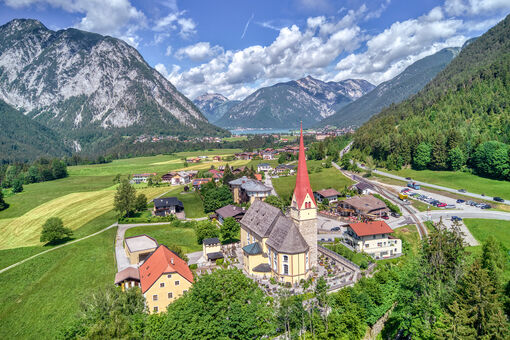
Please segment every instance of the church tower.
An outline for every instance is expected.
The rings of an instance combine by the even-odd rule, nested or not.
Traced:
[[[301,234],[306,241],[309,247],[309,252],[308,256],[311,269],[317,266],[317,207],[310,184],[307,168],[303,137],[302,126],[301,124],[301,129],[296,184],[292,199],[290,211],[290,216],[298,228]]]

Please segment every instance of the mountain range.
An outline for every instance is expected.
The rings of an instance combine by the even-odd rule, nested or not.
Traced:
[[[396,104],[409,97],[415,94],[419,91],[442,70],[458,55],[460,48],[456,47],[442,49],[434,54],[421,59],[408,66],[405,70],[395,77],[388,81],[381,83],[371,92],[339,109],[336,113],[326,118],[319,123],[320,126],[332,125],[338,127],[346,127],[355,125],[359,126],[365,122],[372,116],[391,104]]]
[[[214,93],[212,94],[205,94],[200,96],[196,98],[193,102],[201,111],[206,118],[207,118],[209,122],[214,123],[230,110],[234,106],[242,101],[236,100],[231,100],[220,94]]]
[[[325,82],[309,76],[301,79],[277,84],[259,89],[234,106],[218,120],[214,123],[220,127],[231,128],[297,128],[301,120],[305,128],[316,124],[324,118],[334,114],[336,110],[371,91],[375,86],[367,81],[359,79],[350,79],[339,82]]]
[[[71,28],[57,31],[50,30],[37,20],[15,19],[0,27],[0,99],[22,112],[27,117],[51,129],[76,151],[104,144],[112,134],[133,135],[144,133],[174,135],[220,135],[226,132],[210,124],[195,105],[183,95],[163,76],[147,64],[137,50],[121,40]]]

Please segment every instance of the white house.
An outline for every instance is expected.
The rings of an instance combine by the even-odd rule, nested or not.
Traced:
[[[347,226],[347,230],[344,236],[345,241],[353,247],[357,252],[364,252],[372,256],[377,259],[387,258],[390,257],[402,255],[402,241],[392,236],[393,230],[383,221],[372,221],[365,223],[352,223]]]
[[[270,164],[266,163],[259,163],[257,167],[257,172],[265,172],[272,171],[273,169]]]

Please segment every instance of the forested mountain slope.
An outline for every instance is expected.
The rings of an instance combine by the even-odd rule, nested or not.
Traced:
[[[411,164],[418,169],[425,168],[441,170],[447,169],[458,170],[466,164],[476,170],[479,174],[497,178],[510,178],[510,167],[508,153],[510,138],[510,15],[504,20],[464,48],[456,58],[421,91],[413,97],[397,105],[393,105],[375,116],[358,130],[355,136],[355,147],[391,168]]]
[[[401,73],[392,79],[388,81],[381,83],[376,88],[360,98],[348,104],[341,108],[334,114],[322,120],[319,124],[320,126],[333,125],[339,127],[345,127],[355,125],[360,125],[365,122],[372,116],[378,113],[384,108],[392,104],[397,104],[415,94],[419,91],[450,63],[453,58],[459,53],[460,48],[455,47],[453,48],[446,48],[434,54],[419,60],[409,66]]]

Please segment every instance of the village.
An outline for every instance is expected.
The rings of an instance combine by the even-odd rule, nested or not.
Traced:
[[[204,238],[202,242],[202,251],[186,254],[187,261],[154,238],[144,234],[125,237],[117,235],[116,253],[118,270],[114,282],[124,290],[140,286],[150,313],[164,312],[168,305],[190,290],[198,275],[210,273],[218,268],[237,268],[261,287],[270,296],[283,289],[290,290],[291,294],[304,294],[312,291],[320,278],[327,282],[328,291],[333,292],[356,283],[363,276],[370,275],[375,268],[377,260],[395,258],[402,255],[402,241],[392,236],[394,230],[384,221],[393,216],[385,203],[371,194],[373,190],[370,185],[360,182],[350,187],[348,197],[341,198],[342,194],[331,187],[313,192],[310,184],[302,132],[299,145],[276,150],[268,148],[260,151],[236,153],[228,159],[246,160],[259,159],[256,169],[249,169],[245,166],[236,168],[225,165],[213,166],[222,160],[221,156],[199,156],[185,159],[188,164],[198,163],[208,160],[213,164],[208,171],[186,170],[169,172],[157,178],[156,173],[133,174],[130,179],[132,184],[151,183],[161,183],[173,186],[183,185],[188,190],[199,192],[207,185],[222,185],[227,186],[234,202],[217,209],[207,217],[220,230],[225,223],[234,223],[238,225],[237,238],[223,243],[218,237]],[[152,215],[160,217],[174,216],[181,220],[187,220],[184,203],[175,196],[153,199]],[[282,209],[271,203],[276,194],[270,179],[295,175],[296,179],[290,207]],[[273,166],[264,162],[277,159],[283,153],[293,155],[297,160]],[[345,253],[362,255],[362,262],[355,263],[346,257]],[[324,229],[324,221],[330,226]],[[226,182],[224,176],[232,178]]]

